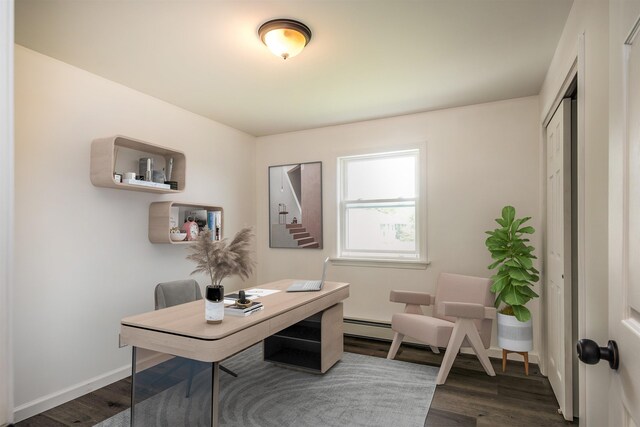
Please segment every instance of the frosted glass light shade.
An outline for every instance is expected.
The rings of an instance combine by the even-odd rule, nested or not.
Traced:
[[[311,39],[311,31],[307,26],[297,21],[281,19],[268,21],[259,28],[258,33],[263,43],[277,56],[287,59],[295,56],[301,52]]]

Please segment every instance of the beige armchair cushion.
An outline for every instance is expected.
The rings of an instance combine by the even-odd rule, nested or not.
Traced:
[[[446,302],[456,302],[480,304],[484,306],[492,307],[495,297],[491,294],[490,289],[491,283],[490,279],[447,273],[443,273],[439,275],[435,297],[434,316],[452,322],[456,322],[456,317],[448,316],[444,316],[441,303]],[[491,339],[492,325],[492,319],[485,319],[481,320],[477,319],[474,322],[479,331],[480,337],[485,348],[489,348]]]
[[[434,346],[443,348],[447,346],[453,329],[454,323],[443,319],[416,314],[400,313],[395,313],[392,318],[392,329],[397,332],[399,331],[403,334]]]

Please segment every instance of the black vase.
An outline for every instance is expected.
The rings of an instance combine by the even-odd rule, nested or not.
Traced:
[[[206,293],[205,297],[208,301],[215,302],[220,302],[224,300],[224,287],[220,285],[221,286],[217,286],[209,285],[206,288]]]
[[[205,318],[207,323],[214,324],[222,322],[224,315],[224,286],[215,286],[209,285],[206,287],[205,298]]]

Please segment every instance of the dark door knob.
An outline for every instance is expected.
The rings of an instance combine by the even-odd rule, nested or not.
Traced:
[[[577,342],[577,354],[579,359],[586,364],[596,364],[601,360],[607,360],[612,369],[617,370],[619,366],[619,354],[617,344],[615,341],[609,339],[607,347],[599,347],[596,342],[589,339],[582,339]]]

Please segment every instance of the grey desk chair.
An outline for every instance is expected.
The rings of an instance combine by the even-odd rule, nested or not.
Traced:
[[[155,289],[155,309],[157,310],[198,300],[203,298],[197,281],[190,279],[162,283],[158,284]],[[189,365],[190,371],[188,380],[186,397],[189,398],[191,384],[193,379],[196,362],[190,359],[184,359]],[[220,365],[219,368],[223,371],[237,378],[236,373]]]

